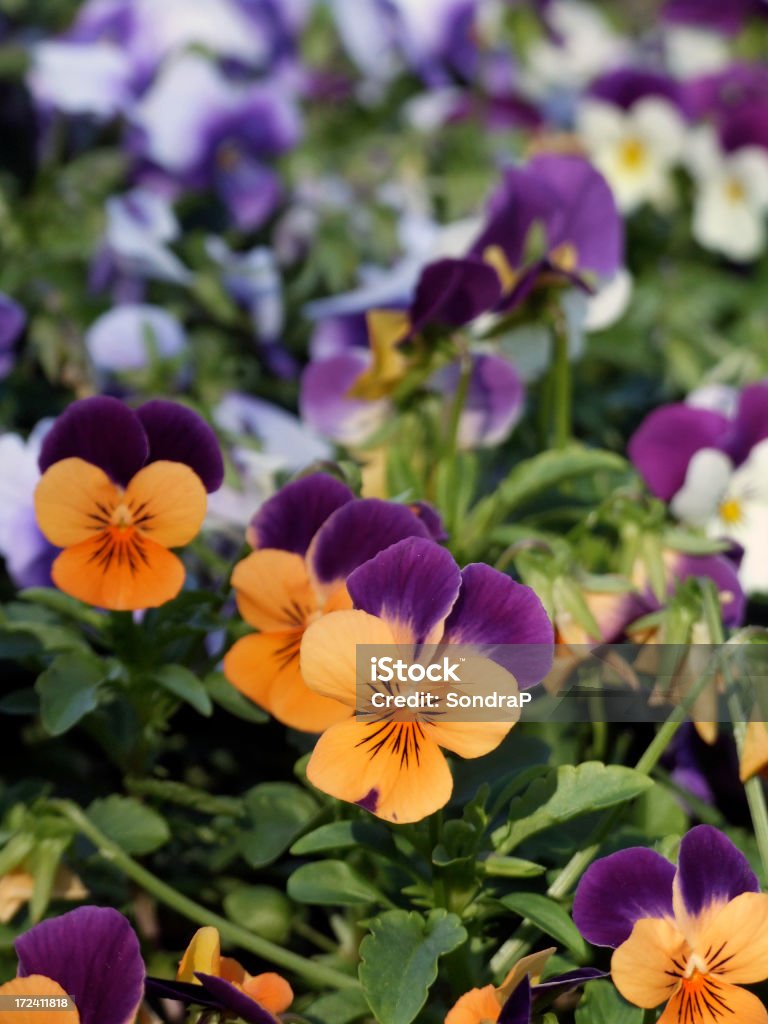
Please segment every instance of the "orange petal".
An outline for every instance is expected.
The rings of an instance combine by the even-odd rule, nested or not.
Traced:
[[[768,723],[753,720],[748,723],[740,758],[740,777],[742,782],[746,782],[755,775],[764,773],[768,767]]]
[[[199,972],[218,976],[220,969],[220,938],[218,930],[214,927],[208,926],[199,929],[194,935],[187,948],[180,962],[177,977],[178,981],[196,984],[200,984],[194,973]]]
[[[286,980],[276,973],[269,972],[249,978],[243,985],[243,992],[268,1011],[274,1013],[282,1013],[289,1008],[294,998],[293,990]]]
[[[55,584],[63,591],[93,606],[113,610],[137,610],[160,606],[177,596],[183,586],[185,575],[183,564],[176,555],[135,531],[125,531],[122,537],[119,530],[106,531],[92,539],[78,544],[62,552],[54,562],[52,576]]]
[[[393,645],[395,641],[390,628],[383,620],[359,610],[333,612],[312,623],[305,632],[301,647],[301,673],[307,685],[316,692],[352,707],[356,705],[357,675],[357,645]]]
[[[336,798],[362,806],[383,819],[398,823],[420,821],[446,804],[452,792],[452,778],[444,756],[430,734],[432,728],[412,723],[363,723],[352,718],[328,728],[319,739],[307,767],[307,777],[314,786]]]
[[[111,481],[104,471],[79,458],[69,458],[57,462],[44,473],[37,485],[35,492],[35,509],[38,525],[49,541],[58,547],[67,547],[86,541],[109,524],[111,513],[121,499],[121,491]]]
[[[267,632],[280,632],[304,627],[310,618],[317,613],[317,599],[310,582],[304,559],[297,554],[273,549],[263,549],[254,552],[238,563],[232,575],[232,585],[235,590],[238,608],[244,620],[257,629]]]
[[[495,749],[501,743],[512,728],[514,723],[476,722],[458,722],[434,721],[430,735],[438,745],[464,758],[475,758],[483,756]]]
[[[727,981],[736,984],[752,984],[768,979],[768,894],[758,893],[745,893],[738,896],[709,918],[697,941],[697,952],[704,954],[709,950],[714,951],[707,960],[710,971]]]
[[[221,957],[219,961],[218,973],[218,977],[237,985],[243,986],[249,980],[249,976],[241,964],[233,958],[225,957]]]
[[[684,984],[678,993],[673,996],[657,1024],[722,1024],[726,1020],[739,1024],[768,1024],[768,1014],[759,999],[748,991],[720,981],[712,976],[698,976],[690,983]]]
[[[5,874],[0,880],[0,924],[6,924],[13,918],[18,910],[27,902],[31,900],[34,890],[35,882],[33,877],[28,872],[18,869]]]
[[[502,1006],[493,986],[489,985],[482,988],[474,988],[461,997],[447,1015],[444,1024],[484,1024],[498,1021]]]
[[[611,963],[611,974],[616,987],[629,1002],[644,1008],[653,1008],[669,999],[674,993],[679,982],[674,960],[683,963],[689,950],[683,937],[670,921],[654,918],[643,918],[636,922],[629,938],[614,951]]]
[[[38,975],[31,975],[27,977],[20,977],[0,986],[0,997],[6,998],[15,997],[63,997],[67,995],[64,989],[54,981],[46,977]],[[54,1021],[58,1024],[79,1024],[80,1018],[76,1009],[66,1010],[36,1009],[15,1009],[0,1013],[0,1024],[50,1024]]]
[[[202,481],[189,467],[181,463],[166,461],[156,461],[141,470],[130,480],[123,499],[133,518],[133,525],[157,543],[165,547],[179,547],[187,544],[199,533],[205,517],[207,508],[207,495]]]
[[[299,662],[299,650],[302,634],[301,629],[288,632],[252,634],[237,641],[224,658],[224,672],[228,679],[238,690],[285,724],[303,731],[317,733],[348,715],[348,709],[336,701],[321,696],[308,689],[301,676]]]

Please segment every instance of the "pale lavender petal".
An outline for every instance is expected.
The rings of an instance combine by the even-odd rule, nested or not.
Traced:
[[[446,621],[443,642],[480,645],[484,654],[512,672],[521,688],[526,688],[542,680],[551,669],[554,653],[554,633],[552,624],[539,598],[531,588],[512,580],[509,576],[482,563],[467,565],[463,572],[460,593]]]
[[[215,177],[216,190],[230,213],[234,226],[241,231],[254,231],[263,225],[276,210],[282,197],[283,190],[280,177],[272,170],[247,157],[238,157],[231,167],[218,167]]]
[[[692,916],[699,915],[715,902],[728,902],[744,892],[760,892],[759,883],[744,854],[719,830],[709,825],[699,825],[688,832],[683,838],[680,848],[676,883],[686,911]]]
[[[304,555],[315,535],[332,513],[354,499],[352,491],[338,479],[327,474],[315,473],[285,485],[279,492],[265,502],[252,521],[251,530],[254,546],[260,548],[275,548]]]
[[[310,554],[312,568],[318,580],[325,585],[344,580],[357,568],[393,544],[410,537],[429,537],[429,531],[408,506],[372,498],[347,503],[331,515],[316,534]]]
[[[7,296],[0,293],[0,351],[8,349],[18,338],[26,324],[26,313],[20,305]]]
[[[85,337],[85,345],[92,362],[97,369],[104,371],[140,370],[150,364],[153,354],[162,359],[171,359],[182,354],[187,344],[185,331],[177,319],[161,307],[142,304],[124,304],[101,315],[89,328]]]
[[[349,392],[358,379],[370,366],[370,353],[362,350],[351,350],[344,354],[310,363],[302,374],[299,407],[302,418],[319,433],[340,443],[354,445],[364,442],[381,424],[386,408],[386,400],[371,401],[349,397]]]
[[[347,587],[355,607],[406,629],[409,642],[421,643],[448,614],[458,595],[461,584],[461,573],[451,555],[431,540],[411,538],[393,545],[354,571],[347,580]]]
[[[685,480],[688,464],[692,456],[703,447],[723,450],[730,426],[729,420],[720,414],[709,410],[694,408],[681,403],[659,407],[648,415],[629,441],[628,454],[649,488],[658,497],[668,502],[681,488]]]
[[[80,458],[101,468],[117,483],[125,486],[144,464],[149,454],[149,445],[146,433],[136,414],[120,401],[114,398],[99,396],[76,401],[61,415],[43,440],[39,461],[41,473],[55,463],[70,457]]]
[[[671,863],[653,850],[637,847],[615,853],[597,861],[589,867],[578,885],[573,904],[573,919],[584,938],[594,945],[616,948],[628,938],[637,919],[673,917],[672,893],[675,868]]]
[[[177,403],[159,399],[142,404],[137,411],[137,415],[146,432],[149,444],[149,462],[165,460],[185,463],[199,476],[208,492],[216,491],[221,486],[224,476],[224,466],[219,442],[213,429],[194,411]]]
[[[469,384],[459,423],[459,445],[464,450],[501,444],[508,436],[522,415],[525,397],[525,390],[522,380],[515,367],[503,357],[487,354],[473,355]],[[450,406],[450,398],[456,395],[461,381],[462,367],[458,361],[439,370],[429,381],[429,386],[445,395]]]
[[[15,940],[15,947],[19,960],[18,976],[41,975],[54,980],[72,997],[79,1012],[81,1024],[132,1024],[143,996],[145,971],[137,938],[127,919],[112,908],[83,907],[43,922]]]

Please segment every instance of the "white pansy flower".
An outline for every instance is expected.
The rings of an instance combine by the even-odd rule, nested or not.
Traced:
[[[670,172],[681,159],[685,148],[687,131],[685,122],[675,106],[659,96],[649,96],[636,101],[627,111],[602,100],[590,98],[583,101],[577,115],[577,129],[593,162],[607,179],[622,211],[630,213],[646,201],[661,206],[669,203],[671,196]]]
[[[759,256],[764,249],[766,240],[765,217],[768,210],[768,153],[758,146],[745,146],[731,153],[723,153],[712,129],[705,127],[694,133],[688,161],[691,172],[697,180],[697,192],[694,206],[693,235],[703,247],[721,253],[734,261],[750,261]]]
[[[747,460],[736,469],[727,454],[716,449],[704,448],[695,453],[688,466],[685,482],[671,502],[671,510],[681,520],[704,529],[709,536],[729,539],[739,544],[745,550],[739,572],[740,582],[747,593],[768,592],[768,441],[762,441],[753,448]]]

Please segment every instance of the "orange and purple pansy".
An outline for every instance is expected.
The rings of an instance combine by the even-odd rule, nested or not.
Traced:
[[[16,940],[15,947],[18,957],[18,977],[0,987],[0,996],[34,996],[57,997],[70,996],[75,1008],[68,1010],[14,1010],[9,1016],[15,1024],[38,1024],[55,1019],[60,1024],[133,1024],[144,994],[145,971],[137,938],[127,919],[112,908],[83,907],[37,925]]]
[[[317,733],[346,716],[346,709],[336,701],[311,691],[304,683],[299,665],[299,651],[304,631],[311,622],[330,611],[353,607],[344,582],[352,571],[385,548],[407,537],[444,537],[440,517],[426,505],[406,506],[377,499],[357,499],[347,486],[328,474],[316,473],[290,483],[261,507],[247,533],[255,550],[237,565],[231,578],[242,619],[259,631],[239,639],[224,658],[224,671],[231,684],[286,725],[305,731]]]
[[[223,480],[223,461],[215,433],[194,411],[164,399],[147,402],[134,411],[114,397],[94,397],[75,402],[61,415],[43,441],[39,462],[42,476],[35,493],[35,508],[39,527],[50,542],[63,550],[54,563],[51,576],[61,590],[87,603],[110,610],[137,610],[161,605],[178,595],[186,575],[181,560],[168,548],[185,546],[198,534],[207,511],[207,493],[216,490]]]
[[[727,837],[711,826],[699,825],[682,839],[677,868],[656,852],[641,847],[624,850],[597,861],[586,872],[576,892],[572,916],[583,936],[595,945],[612,947],[611,975],[619,991],[630,1003],[649,1009],[667,1004],[657,1024],[720,1024],[728,1020],[744,1024],[768,1024],[768,1013],[755,995],[741,987],[768,979],[768,895],[763,894],[746,858]]]
[[[290,985],[278,974],[269,972],[254,976],[249,975],[237,960],[221,956],[220,937],[216,928],[208,926],[200,929],[195,933],[181,960],[176,980],[170,981],[154,978],[147,979],[147,989],[158,997],[176,1000],[215,1011],[228,1017],[234,1016],[248,1024],[279,1024],[277,1015],[287,1010],[293,1002],[294,995]]]
[[[398,823],[419,821],[446,804],[452,793],[452,776],[442,749],[472,759],[496,749],[514,723],[442,721],[427,710],[413,721],[402,721],[388,711],[373,714],[369,721],[356,719],[356,644],[394,645],[453,644],[479,645],[485,653],[501,645],[524,645],[517,657],[511,656],[514,679],[507,681],[524,689],[544,678],[552,663],[553,628],[540,601],[532,590],[484,564],[472,564],[461,571],[450,554],[432,541],[416,537],[392,545],[349,575],[346,586],[354,608],[327,615],[307,628],[301,647],[301,672],[308,686],[318,694],[343,704],[345,715],[320,736],[308,765],[307,776],[314,786],[337,798],[360,805],[380,817]],[[490,659],[503,661],[505,654],[500,654]]]

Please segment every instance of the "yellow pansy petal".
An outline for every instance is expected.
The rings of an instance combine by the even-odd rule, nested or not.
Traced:
[[[768,1014],[759,999],[751,993],[707,975],[697,976],[688,983],[684,983],[679,992],[673,996],[657,1024],[724,1024],[725,1020],[737,1024],[768,1024]]]
[[[446,804],[452,792],[452,778],[443,754],[429,735],[430,727],[411,723],[361,723],[351,719],[330,727],[319,739],[307,767],[307,777],[314,786],[338,799],[358,804],[385,820],[400,823],[420,821]]]
[[[484,1024],[498,1021],[502,1006],[493,986],[489,985],[482,988],[472,989],[460,998],[446,1016],[444,1024]]]
[[[356,705],[357,673],[356,662],[358,645],[391,645],[395,643],[391,629],[383,620],[359,610],[333,612],[322,617],[310,625],[304,634],[301,646],[301,673],[306,684],[317,693],[352,707]]]
[[[667,920],[655,918],[643,918],[636,922],[629,938],[615,950],[611,963],[611,974],[616,987],[629,1002],[644,1008],[656,1007],[670,998],[679,983],[675,961],[681,964],[685,963],[687,948],[684,938],[676,928]]]
[[[37,522],[42,532],[51,543],[60,547],[68,547],[85,541],[109,525],[112,511],[121,499],[121,490],[114,485],[104,471],[79,458],[68,458],[54,464],[43,475],[37,485],[34,499]]]
[[[701,932],[697,944],[697,952],[704,956],[711,972],[734,984],[752,984],[768,979],[768,894],[747,892],[739,895],[710,917]]]
[[[220,968],[220,938],[218,930],[214,927],[208,926],[199,929],[194,935],[185,952],[179,965],[177,980],[194,984],[201,984],[195,976],[195,972],[218,976]]]
[[[740,777],[742,782],[748,781],[751,777],[763,773],[768,767],[768,723],[757,721],[749,721],[747,728],[744,743],[740,758]]]
[[[280,632],[303,627],[318,612],[317,602],[303,558],[296,554],[275,549],[261,549],[250,554],[236,565],[232,577],[232,585],[235,590],[238,609],[244,620],[257,629],[267,632]]]
[[[140,470],[131,480],[126,489],[123,501],[131,516],[130,523],[163,547],[179,547],[188,544],[199,532],[205,518],[207,507],[207,494],[202,481],[189,467],[181,463],[166,461],[157,461]]]

